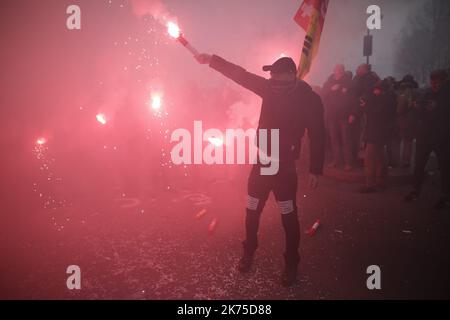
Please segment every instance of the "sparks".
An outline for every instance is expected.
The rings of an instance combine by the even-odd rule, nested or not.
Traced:
[[[97,121],[103,125],[105,125],[107,121],[106,122],[106,118],[104,114],[97,114],[96,117]]]
[[[180,36],[180,29],[177,24],[176,24],[173,22],[168,22],[167,27],[168,32],[171,37],[175,38],[179,38]]]

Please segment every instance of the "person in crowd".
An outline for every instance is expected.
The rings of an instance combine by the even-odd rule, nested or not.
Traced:
[[[411,75],[407,75],[398,83],[396,93],[397,97],[396,112],[396,118],[393,138],[388,145],[388,165],[393,168],[400,166],[406,168],[410,168],[412,155],[412,148],[417,119],[417,115],[413,106],[417,92],[418,84]]]
[[[430,88],[427,89],[417,103],[418,123],[418,128],[417,133],[414,175],[415,179],[413,189],[405,198],[405,201],[410,202],[418,199],[421,193],[425,177],[425,168],[431,153],[434,152],[437,157],[440,169],[441,183],[441,195],[434,208],[438,210],[446,208],[449,204],[450,186],[450,83],[447,72],[443,70],[432,71],[430,78]]]
[[[352,106],[350,96],[351,75],[345,71],[345,67],[341,64],[337,64],[333,74],[327,80],[322,89],[322,95],[325,108],[326,122],[330,137],[332,156],[332,162],[327,166],[333,168],[337,167],[341,161],[341,156],[343,156],[344,164],[344,171],[352,171],[352,141],[350,131],[350,125],[348,121]]]
[[[308,129],[310,160],[309,186],[316,189],[318,182],[318,177],[322,174],[323,168],[325,144],[325,132],[323,107],[321,99],[306,82],[297,79],[297,66],[291,58],[285,57],[279,59],[271,65],[264,66],[263,70],[270,73],[270,79],[263,78],[247,71],[243,68],[227,61],[217,55],[201,54],[196,57],[200,64],[205,64],[237,83],[263,98],[258,129],[275,129],[279,131],[279,171],[274,175],[265,175],[260,172],[266,166],[259,161],[253,167],[248,180],[248,197],[245,226],[246,232],[246,238],[243,243],[244,253],[238,264],[238,270],[243,273],[250,272],[254,259],[254,255],[258,245],[258,235],[260,218],[269,195],[273,192],[280,206],[281,218],[285,233],[285,268],[282,274],[281,281],[282,285],[288,287],[293,285],[297,280],[298,265],[300,258],[299,254],[300,230],[298,218],[297,197],[298,182],[296,168],[296,161],[300,157],[301,139]],[[258,145],[264,151],[264,146]]]
[[[377,82],[372,91],[367,97],[362,99],[360,105],[366,117],[366,126],[364,131],[363,140],[365,143],[365,168],[366,184],[360,190],[361,193],[373,193],[387,188],[387,179],[388,175],[385,152],[385,146],[391,137],[392,127],[395,117],[395,105],[396,101],[395,96],[389,89],[389,82],[385,80]]]
[[[389,76],[384,79],[387,81],[389,88],[389,90],[394,91],[397,89],[397,82],[396,78],[392,76]]]
[[[357,69],[356,74],[352,81],[351,88],[351,94],[353,98],[353,107],[348,120],[352,138],[352,150],[353,162],[357,163],[358,160],[364,158],[359,155],[363,153],[362,142],[362,131],[364,127],[365,120],[361,108],[359,107],[361,100],[371,94],[374,86],[380,79],[376,73],[372,71],[370,64],[362,64]]]

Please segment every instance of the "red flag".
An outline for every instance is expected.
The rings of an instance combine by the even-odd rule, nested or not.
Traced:
[[[294,18],[295,22],[300,26],[307,32],[309,25],[310,27],[312,17],[315,12],[316,11],[320,13],[319,18],[319,27],[322,31],[324,23],[328,5],[328,0],[304,0],[301,6],[297,12]]]
[[[300,27],[306,31],[305,41],[303,46],[301,58],[298,69],[298,78],[303,79],[309,71],[313,60],[317,54],[321,35],[323,28],[329,0],[304,0],[301,6],[294,17],[295,22],[300,25]]]

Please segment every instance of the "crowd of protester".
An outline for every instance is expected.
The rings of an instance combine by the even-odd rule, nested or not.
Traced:
[[[438,70],[431,73],[427,85],[420,86],[410,74],[398,80],[392,77],[382,79],[366,64],[359,66],[354,74],[339,63],[322,87],[313,88],[321,95],[325,110],[325,121],[328,134],[328,168],[335,170],[342,170],[346,172],[358,171],[364,168],[365,182],[360,191],[364,193],[373,193],[385,190],[388,186],[390,169],[400,168],[414,173],[414,181],[411,192],[404,197],[407,202],[415,201],[420,197],[426,175],[426,167],[432,152],[437,159],[441,180],[441,196],[435,207],[439,209],[449,206],[450,192],[450,70]],[[103,190],[113,188],[117,194],[136,195],[150,193],[155,196],[161,190],[170,191],[170,177],[181,177],[199,182],[203,176],[210,181],[211,173],[205,165],[199,168],[170,166],[168,160],[170,145],[163,137],[168,130],[162,130],[158,117],[140,117],[142,106],[124,103],[123,107],[118,108],[116,117],[105,127],[92,120],[93,114],[85,114],[73,123],[80,124],[78,129],[70,127],[62,132],[57,132],[52,140],[51,156],[59,160],[53,165],[56,175],[64,176],[69,195],[81,195],[92,189],[89,193],[98,195],[95,188]],[[209,127],[220,127],[224,117],[220,112],[217,120],[207,113],[212,104],[223,106],[223,110],[242,98],[232,90],[225,95],[218,89],[201,96],[194,87],[188,91],[193,96],[183,97],[185,112],[177,123],[168,127],[183,126],[187,127],[196,119],[207,120]],[[232,125],[248,129],[254,125],[247,120]],[[78,154],[90,154],[89,157],[79,159]],[[216,100],[205,100],[209,97],[221,97]],[[47,176],[43,175],[42,180],[47,183]],[[223,96],[229,96],[224,102]]]
[[[407,75],[398,81],[393,77],[382,79],[372,70],[370,65],[364,64],[358,67],[355,76],[342,65],[338,64],[319,92],[325,107],[325,117],[329,141],[329,159],[328,168],[339,169],[349,172],[364,166],[365,184],[359,191],[365,193],[373,193],[385,190],[388,186],[388,173],[390,169],[397,168],[411,169],[414,173],[414,181],[413,190],[405,197],[405,201],[414,201],[420,196],[426,173],[426,166],[432,152],[437,157],[441,179],[441,196],[434,208],[441,209],[449,206],[450,184],[450,70],[437,70],[430,73],[429,83],[421,88],[412,75]]]

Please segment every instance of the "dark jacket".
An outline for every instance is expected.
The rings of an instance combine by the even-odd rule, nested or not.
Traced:
[[[366,115],[367,122],[364,133],[364,142],[373,144],[384,145],[392,138],[396,113],[396,97],[392,92],[388,91],[377,96],[372,93],[365,98],[366,104],[363,108],[363,111]]]
[[[410,139],[414,138],[414,134],[416,130],[417,124],[417,112],[413,107],[416,95],[416,90],[410,87],[401,86],[396,93],[397,95],[397,111],[396,127],[397,131],[396,133],[398,137],[403,138]]]
[[[374,73],[370,72],[362,76],[357,75],[353,78],[352,83],[352,92],[355,97],[359,99],[360,98],[364,98],[371,94],[372,90],[376,83],[380,80],[378,76]]]
[[[449,143],[450,141],[450,84],[447,82],[441,89],[439,92],[434,92],[430,89],[427,89],[419,100],[417,116],[418,118],[418,122],[417,139],[426,140],[435,143],[442,143],[440,142]]]
[[[360,99],[365,99],[372,94],[373,89],[376,83],[380,80],[378,76],[375,73],[371,72],[361,76],[357,75],[353,78],[351,86],[351,93],[354,99],[354,102],[351,114],[357,117],[361,117],[361,110],[359,106]]]
[[[258,129],[279,129],[280,137],[279,145],[280,157],[280,162],[292,162],[298,159],[301,146],[301,140],[307,128],[310,141],[310,172],[314,174],[322,174],[324,161],[325,133],[322,102],[320,98],[306,82],[299,80],[288,85],[284,83],[278,83],[248,72],[241,67],[228,62],[219,56],[213,55],[209,66],[218,71],[235,82],[257,94],[263,99]]]
[[[335,79],[334,75],[331,75],[325,83],[321,92],[323,100],[325,107],[325,113],[328,120],[335,121],[346,121],[351,113],[353,105],[352,106],[353,99],[352,99],[350,90],[351,88],[351,80],[349,77],[345,76],[338,80]],[[332,89],[334,85],[339,85],[338,89],[333,91]]]

